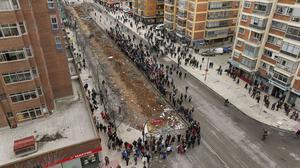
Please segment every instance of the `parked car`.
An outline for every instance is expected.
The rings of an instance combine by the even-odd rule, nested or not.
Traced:
[[[125,7],[123,10],[125,13],[132,14],[132,10],[128,7]]]
[[[157,30],[163,30],[164,26],[164,24],[159,24],[154,28]]]

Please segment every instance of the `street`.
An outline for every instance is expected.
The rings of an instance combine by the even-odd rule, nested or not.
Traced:
[[[201,132],[202,136],[201,145],[187,150],[186,154],[182,155],[173,152],[166,160],[161,160],[157,158],[152,162],[151,167],[201,167],[206,168],[214,167],[237,168],[241,167],[256,168],[260,167],[265,168],[290,168],[299,167],[300,161],[299,139],[295,139],[295,135],[267,126],[252,119],[246,116],[237,109],[230,105],[228,107],[224,106],[224,100],[194,77],[188,74],[186,79],[180,79],[173,73],[174,82],[180,92],[184,92],[187,85],[189,88],[189,93],[193,97],[191,104],[195,109],[192,117],[201,123]],[[112,16],[102,12],[102,21],[97,24],[103,29],[107,29],[116,24]],[[166,57],[160,57],[157,61],[161,64],[167,65],[176,64],[175,62]],[[260,140],[264,129],[270,130],[270,134],[264,142]],[[133,36],[133,34],[142,40],[136,33],[129,31],[127,35]],[[118,25],[123,25],[119,21]],[[144,40],[143,43],[148,44]],[[113,23],[108,25],[108,22]]]

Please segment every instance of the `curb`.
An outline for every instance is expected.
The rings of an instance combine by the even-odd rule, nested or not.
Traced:
[[[242,111],[237,107],[234,104],[230,103],[230,105],[240,112],[240,113],[257,122],[270,127],[273,129],[283,132],[292,133],[294,133],[294,131],[285,129],[279,128],[275,126],[267,124],[256,119],[251,117]],[[200,82],[202,86],[204,86],[217,96],[222,99],[224,100],[226,99],[217,92],[200,80],[198,79],[188,71],[184,68],[181,66],[179,66],[191,76]],[[134,31],[130,28],[129,28],[123,23],[119,21],[117,22],[121,24],[122,24],[123,27],[125,27],[140,38],[141,39],[147,43],[148,43],[146,38],[145,38],[141,35]],[[172,62],[177,63],[173,60],[168,56],[165,57],[169,58]],[[109,13],[108,14],[109,16],[115,19],[116,18]],[[159,94],[161,94],[160,92]]]

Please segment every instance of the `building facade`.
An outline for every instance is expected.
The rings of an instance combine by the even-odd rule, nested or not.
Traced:
[[[300,65],[299,67],[300,56],[300,0],[267,0],[260,1],[256,0],[252,1],[243,0],[242,6],[238,24],[238,28],[232,56],[229,61],[232,66],[232,70],[239,76],[246,81],[252,84],[261,84],[262,88],[268,93],[279,98],[285,98],[288,103],[300,106],[299,99],[296,98],[300,96]]]
[[[233,41],[234,32],[235,32],[239,9],[240,4],[238,0],[165,0],[164,17],[164,24],[167,29],[168,30],[176,33],[177,37],[182,38],[187,38],[193,42],[202,41],[200,42],[212,43],[229,41]]]
[[[147,24],[162,23],[164,18],[164,0],[132,0],[132,7],[134,15],[136,16],[142,21]]]
[[[12,127],[16,127],[18,123],[29,120],[32,120],[41,117],[55,109],[54,99],[60,98],[72,95],[72,88],[67,59],[61,21],[57,7],[56,0],[0,0],[0,92],[0,127],[8,126]]]

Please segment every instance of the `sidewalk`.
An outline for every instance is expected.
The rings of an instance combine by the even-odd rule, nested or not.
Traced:
[[[221,56],[211,57],[209,61],[214,63],[214,69],[209,69],[206,81],[204,81],[205,71],[208,59],[206,58],[202,65],[202,70],[194,68],[190,66],[181,65],[181,67],[187,71],[201,82],[207,86],[225,99],[229,99],[230,103],[240,110],[242,112],[253,119],[263,123],[283,130],[290,131],[295,131],[300,128],[300,122],[292,120],[287,116],[285,114],[283,110],[275,111],[268,109],[263,105],[262,99],[258,105],[255,99],[252,99],[248,93],[248,90],[243,88],[245,84],[241,79],[239,84],[237,84],[228,76],[224,72],[222,76],[218,75],[216,69],[221,65],[223,70],[228,66],[227,61],[230,55],[223,55]],[[121,21],[120,23],[125,26],[129,29],[137,34],[139,34],[141,38],[147,41],[143,35],[148,31],[141,29],[138,33],[135,24],[131,28],[129,22],[123,24]],[[192,54],[197,60],[201,62],[202,57],[198,54],[192,52]],[[177,58],[172,58],[168,55],[165,59],[170,59],[177,63]],[[115,18],[119,15],[123,15],[118,12],[114,15],[110,13],[107,13]],[[277,101],[275,97],[270,97],[271,104]],[[179,46],[181,44],[175,44],[175,46]],[[133,18],[128,18],[131,20]],[[264,92],[262,96],[263,99]]]

